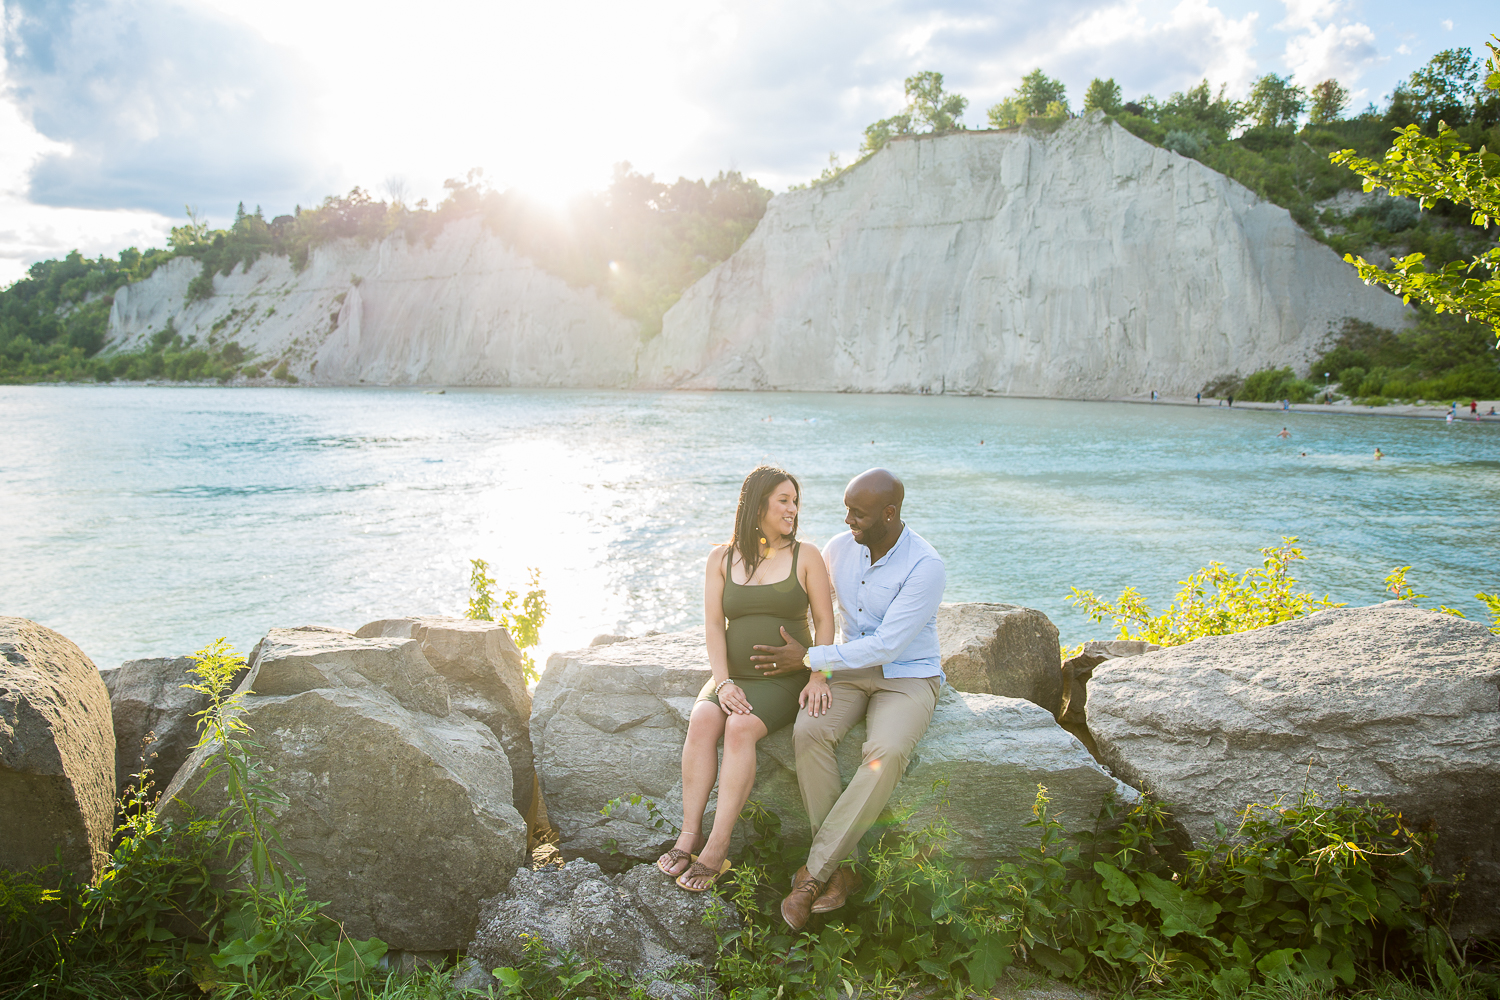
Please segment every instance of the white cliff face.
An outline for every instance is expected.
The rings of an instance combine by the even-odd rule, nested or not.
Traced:
[[[1394,329],[1409,322],[1410,311],[1390,294],[1362,284],[1348,265],[1297,227],[1287,212],[1196,161],[1159,149],[1097,118],[1072,122],[1054,134],[976,133],[899,140],[836,181],[774,198],[758,228],[736,254],[693,286],[666,315],[663,332],[642,348],[635,326],[589,289],[574,289],[515,252],[474,219],[453,223],[429,246],[396,236],[369,245],[347,239],[314,250],[300,274],[286,258],[269,256],[216,280],[213,298],[185,301],[199,263],[179,259],[115,295],[109,350],[134,350],[167,325],[200,343],[236,341],[262,363],[286,360],[291,373],[313,383],[762,389],[1013,394],[1089,398],[1164,392],[1189,396],[1220,375],[1291,365],[1301,373],[1326,336],[1350,316]]]
[[[836,181],[774,198],[758,228],[734,256],[694,285],[666,315],[663,332],[640,352],[637,385],[658,387],[1013,394],[1086,398],[1164,392],[1189,396],[1218,375],[1291,365],[1301,371],[1328,333],[1350,316],[1395,329],[1410,321],[1400,299],[1360,283],[1353,269],[1301,230],[1285,211],[1198,162],[1156,147],[1097,117],[1070,123],[1050,136],[1010,133],[957,134],[897,141]]]
[[[617,314],[590,289],[575,289],[518,254],[472,219],[450,224],[429,246],[396,236],[369,245],[347,239],[315,249],[300,274],[285,257],[264,256],[249,268],[215,276],[215,296],[187,303],[186,289],[201,268],[198,262],[180,258],[159,269],[147,280],[117,291],[110,317],[110,351],[138,349],[171,320],[177,333],[203,344],[236,341],[261,362],[283,360],[300,380],[329,384],[415,384],[608,387],[625,385],[632,375],[639,337],[635,324]]]

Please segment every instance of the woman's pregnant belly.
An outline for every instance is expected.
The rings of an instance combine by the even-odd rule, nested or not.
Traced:
[[[779,632],[784,626],[790,635],[805,646],[813,644],[806,619],[786,619],[770,615],[746,615],[728,621],[726,633],[727,652],[730,675],[750,678],[762,676],[750,658],[756,654],[755,645],[782,646],[786,641]]]

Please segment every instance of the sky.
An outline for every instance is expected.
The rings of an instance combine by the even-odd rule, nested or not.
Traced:
[[[637,0],[633,2],[517,2],[333,3],[298,0],[0,0],[0,288],[22,276],[31,262],[79,249],[88,256],[162,244],[189,204],[216,225],[228,224],[239,201],[272,217],[358,185],[376,195],[441,200],[443,180],[477,168],[498,189],[519,188],[552,205],[605,185],[618,161],[667,180],[738,170],[778,192],[818,174],[833,153],[854,159],[866,124],[901,110],[904,77],[933,69],[970,101],[965,124],[983,128],[986,111],[1037,66],[1063,81],[1076,108],[1091,77],[1114,77],[1128,99],[1149,93],[1162,97],[1206,79],[1238,98],[1263,73],[1290,74],[1303,85],[1334,76],[1353,91],[1356,107],[1383,102],[1395,84],[1443,48],[1482,46],[1500,22],[1487,2],[1460,0],[1427,7],[1389,0],[1063,0],[1045,5],[987,2]]]

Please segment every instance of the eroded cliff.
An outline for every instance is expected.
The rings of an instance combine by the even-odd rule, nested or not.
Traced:
[[[110,317],[110,350],[131,350],[168,326],[204,345],[236,341],[264,365],[286,362],[290,373],[313,383],[752,389],[1010,394],[1091,398],[1162,392],[1189,395],[1220,375],[1291,365],[1302,369],[1328,334],[1350,317],[1393,328],[1409,322],[1409,310],[1386,292],[1363,285],[1349,266],[1299,228],[1287,212],[1194,160],[1157,148],[1097,116],[1069,123],[1051,135],[985,132],[900,139],[833,182],[775,197],[755,232],[734,255],[687,290],[650,342],[591,289],[576,289],[519,254],[473,219],[450,224],[429,246],[394,236],[374,243],[345,240],[318,248],[300,273],[282,256],[215,277],[212,298],[187,300],[198,262],[179,259],[117,293]]]
[[[110,349],[131,350],[171,323],[177,333],[200,344],[236,342],[263,362],[287,361],[289,372],[306,381],[327,384],[419,384],[604,387],[625,385],[632,375],[639,338],[636,325],[617,314],[590,289],[575,289],[514,251],[473,218],[449,225],[431,244],[409,243],[400,235],[367,244],[349,238],[315,249],[299,273],[286,257],[263,256],[252,265],[214,278],[214,296],[188,302],[187,288],[200,269],[192,259],[176,259],[145,281],[119,290],[110,315]]]
[[[1217,375],[1306,363],[1329,331],[1351,316],[1391,328],[1406,324],[1409,312],[1396,297],[1361,284],[1351,267],[1300,229],[1287,212],[1196,161],[1156,147],[1097,117],[1072,122],[1048,137],[1022,132],[957,134],[899,140],[835,181],[775,198],[758,228],[735,255],[692,287],[666,316],[663,332],[640,355],[637,385],[660,387],[1015,394],[1089,398],[1162,391],[1190,396]]]

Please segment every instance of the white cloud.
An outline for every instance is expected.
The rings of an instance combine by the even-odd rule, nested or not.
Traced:
[[[59,257],[76,248],[88,256],[115,252],[129,244],[144,248],[162,245],[171,223],[165,216],[149,211],[125,209],[108,210],[57,207],[33,204],[27,194],[32,171],[44,158],[70,155],[73,147],[40,134],[18,105],[6,79],[5,53],[0,49],[0,289],[23,277],[34,261]]]
[[[1356,23],[1341,25],[1328,24],[1312,28],[1287,40],[1283,58],[1285,66],[1299,83],[1308,86],[1329,78],[1336,78],[1347,84],[1358,79],[1369,65],[1380,58],[1374,32],[1367,25]]]
[[[181,0],[35,0],[8,4],[0,38],[5,52],[4,81],[11,98],[38,132],[66,146],[48,149],[30,170],[30,200],[61,207],[132,208],[175,213],[187,201],[221,219],[230,214],[237,200],[274,202],[327,193],[332,177],[307,98],[307,75],[297,54],[270,44],[242,24]]]
[[[1439,22],[1446,31],[1453,31],[1454,22],[1450,19],[1445,19]]]
[[[1348,0],[1283,0],[1287,15],[1275,28],[1289,33],[1282,59],[1284,66],[1299,84],[1309,87],[1325,79],[1335,78],[1347,85],[1359,79],[1369,67],[1384,61],[1379,52],[1375,33],[1367,24],[1352,20],[1342,15],[1349,5]]]
[[[1185,89],[1206,78],[1213,84],[1227,83],[1232,93],[1244,92],[1255,75],[1256,61],[1250,51],[1255,47],[1257,15],[1253,10],[1237,20],[1204,0],[1182,0],[1163,16],[1133,0],[1093,10],[1075,22],[1050,49],[1038,53],[1035,59],[1066,64],[1089,76],[1114,76],[1132,96],[1149,90],[1165,96],[1167,91]]]
[[[1412,52],[1411,48],[1406,44],[1402,44],[1397,47],[1396,52],[1402,56],[1410,55]]]

